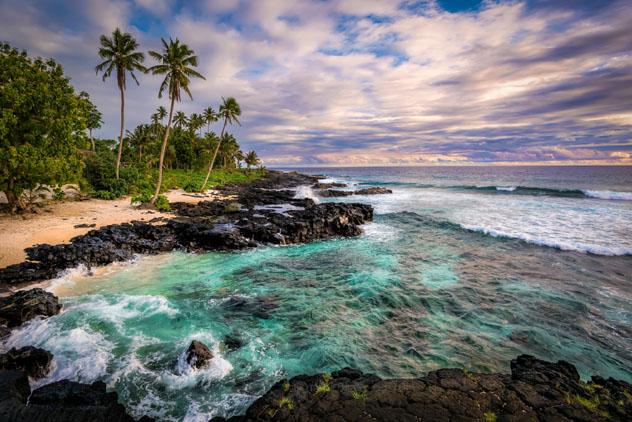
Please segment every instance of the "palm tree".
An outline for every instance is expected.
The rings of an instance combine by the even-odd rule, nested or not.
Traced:
[[[181,111],[177,111],[179,112],[176,112],[173,120],[174,124],[174,127],[180,128],[187,125],[187,121],[188,121],[187,117],[185,113]]]
[[[234,158],[235,158],[237,165],[238,168],[241,168],[241,162],[245,160],[245,156],[243,152],[244,151],[238,150],[235,154]]]
[[[151,126],[146,124],[136,126],[134,132],[127,131],[127,135],[128,141],[138,152],[138,160],[141,161],[142,159],[143,147],[145,147],[151,143],[153,139],[153,134],[151,130]]]
[[[240,124],[238,118],[241,114],[241,109],[234,97],[229,97],[227,98],[222,98],[223,102],[219,109],[219,117],[224,119],[222,130],[220,134],[219,140],[210,163],[206,178],[201,190],[204,191],[206,185],[214,164],[222,139],[223,139],[225,130],[228,123],[235,123]]]
[[[121,99],[120,124],[120,132],[119,145],[115,173],[118,180],[123,146],[124,122],[124,92],[126,88],[126,74],[128,71],[138,86],[139,83],[134,73],[135,70],[145,73],[147,70],[142,64],[145,58],[143,53],[136,51],[139,45],[130,33],[124,33],[117,27],[110,38],[101,34],[100,41],[101,47],[99,48],[98,55],[104,61],[95,67],[96,73],[103,72],[103,81],[111,75],[113,71],[116,71],[117,81]]]
[[[214,109],[210,106],[203,111],[202,117],[204,118],[205,122],[207,125],[207,133],[210,132],[210,125],[218,120],[218,116]]]
[[[174,105],[176,101],[180,102],[182,89],[192,100],[192,95],[189,88],[190,81],[190,77],[206,78],[192,68],[198,66],[198,60],[193,51],[185,44],[181,44],[177,37],[175,41],[170,39],[168,43],[162,38],[163,49],[162,53],[154,51],[149,52],[150,56],[157,60],[160,63],[148,69],[154,74],[166,75],[159,89],[158,97],[161,98],[164,91],[166,90],[171,101],[167,127],[165,131],[161,148],[159,164],[159,174],[155,193],[151,201],[153,205],[159,196],[162,179],[164,157],[172,121]]]
[[[154,129],[154,136],[158,137],[159,124],[166,116],[167,112],[165,108],[163,106],[159,106],[156,111],[156,112],[151,115],[151,118]]]
[[[257,154],[254,150],[248,152],[245,157],[245,161],[248,168],[249,170],[251,166],[255,166],[260,163],[260,159],[259,159]]]

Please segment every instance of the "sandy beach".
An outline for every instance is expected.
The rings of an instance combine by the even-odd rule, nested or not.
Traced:
[[[158,216],[173,217],[171,213],[154,210],[138,209],[130,205],[130,197],[125,197],[115,200],[105,200],[93,199],[82,201],[68,201],[51,204],[39,209],[37,213],[13,215],[0,214],[0,268],[26,260],[24,249],[31,246],[44,243],[53,244],[68,243],[72,237],[84,234],[93,229],[112,224],[118,224],[135,220],[148,221]],[[187,193],[182,190],[172,190],[166,194],[170,202],[185,202],[194,203],[204,200],[211,200],[217,198],[219,194],[215,191],[208,191],[204,195]],[[83,227],[75,227],[79,225],[88,225]]]

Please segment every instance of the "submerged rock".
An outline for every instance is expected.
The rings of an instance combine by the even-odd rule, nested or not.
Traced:
[[[39,316],[49,317],[58,314],[63,306],[58,303],[58,298],[52,294],[40,288],[23,291],[19,291],[7,297],[0,298],[0,324],[5,325],[10,328],[19,326],[25,322]]]
[[[205,366],[212,360],[214,356],[210,349],[203,343],[196,340],[193,340],[187,350],[185,357],[186,362],[192,367],[199,369]]]
[[[133,422],[133,418],[127,414],[125,407],[118,403],[117,392],[106,392],[106,385],[102,382],[96,382],[90,385],[64,380],[50,384],[37,389],[31,394],[27,376],[24,372],[12,371],[0,371],[0,421],[57,421],[116,422],[120,421]]]
[[[383,194],[392,194],[392,190],[381,187],[370,187],[364,189],[356,190],[353,194],[360,195],[364,195]]]
[[[451,420],[476,421],[528,421],[532,420],[561,421],[575,420],[582,421],[632,421],[632,385],[621,381],[593,377],[592,382],[582,383],[574,366],[563,361],[552,364],[524,354],[511,362],[512,374],[483,374],[466,372],[460,369],[440,369],[418,379],[384,379],[347,368],[328,375],[302,376],[278,382],[263,396],[250,406],[245,415],[230,418],[231,421],[254,421],[269,420],[292,421],[318,421],[322,420],[361,421],[371,420],[382,421],[447,421]]]
[[[27,346],[20,349],[11,348],[6,354],[0,354],[0,370],[13,370],[24,371],[30,377],[34,379],[42,378],[48,374],[53,357],[51,353],[45,350],[31,346]]]

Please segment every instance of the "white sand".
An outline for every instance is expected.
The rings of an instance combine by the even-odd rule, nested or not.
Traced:
[[[0,268],[26,260],[25,247],[43,243],[56,244],[69,242],[71,238],[85,233],[96,228],[112,224],[118,224],[135,220],[147,221],[160,216],[171,217],[175,216],[170,213],[137,209],[131,206],[129,196],[116,200],[106,200],[92,199],[84,201],[69,201],[51,204],[41,209],[38,214],[8,215],[0,215]],[[212,200],[221,196],[215,191],[209,191],[205,194],[188,194],[181,190],[174,190],[165,194],[170,202],[183,202],[196,203],[203,200]],[[96,224],[96,227],[82,228],[74,228],[80,224]]]

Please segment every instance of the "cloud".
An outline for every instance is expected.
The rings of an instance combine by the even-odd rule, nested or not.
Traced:
[[[622,163],[631,161],[632,134],[632,33],[628,30],[632,9],[624,1],[593,7],[587,2],[485,2],[477,9],[450,13],[437,2],[281,0],[172,2],[155,0],[70,2],[57,14],[49,1],[1,2],[0,37],[38,54],[52,55],[62,63],[78,88],[90,92],[107,119],[100,136],[115,136],[118,124],[118,99],[113,83],[101,83],[94,73],[98,35],[120,25],[138,38],[143,49],[159,49],[159,36],[175,36],[189,44],[200,57],[200,70],[207,78],[192,82],[194,101],[179,103],[179,108],[189,113],[217,103],[221,96],[235,96],[243,107],[242,127],[231,128],[246,149],[255,148],[269,165],[334,164],[398,164],[549,161]],[[127,92],[129,126],[142,122],[159,105],[166,102],[157,99],[158,78],[147,75]]]

